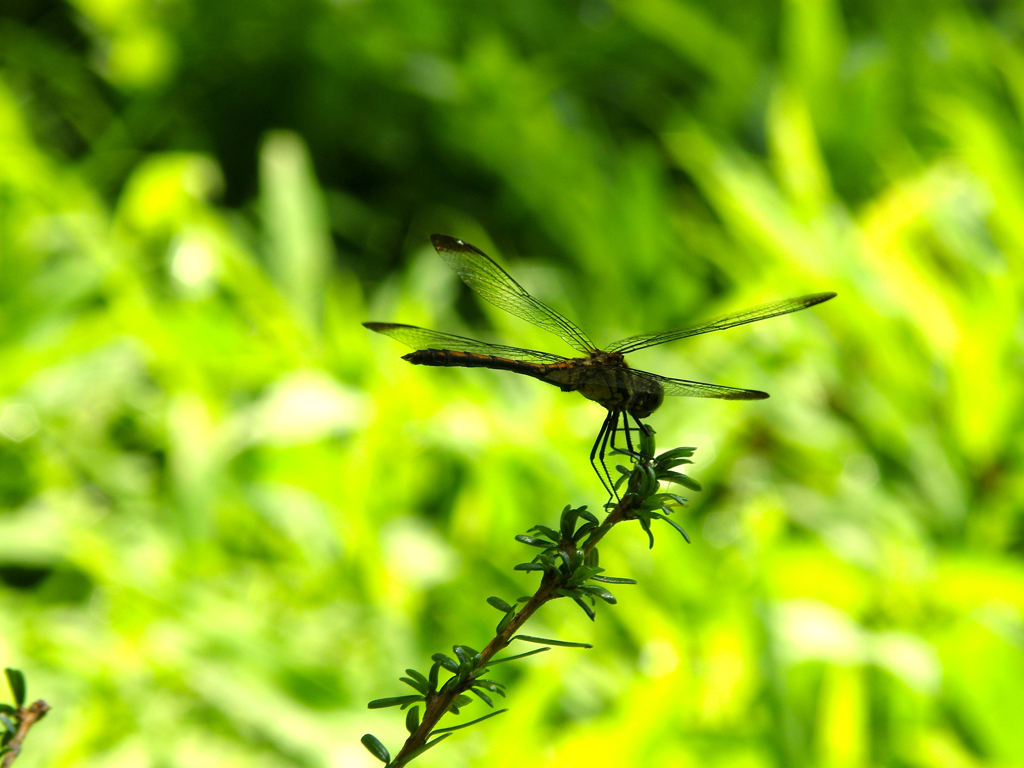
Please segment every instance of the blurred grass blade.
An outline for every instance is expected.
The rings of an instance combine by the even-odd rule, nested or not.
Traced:
[[[276,131],[268,134],[261,149],[260,160],[261,210],[269,241],[268,258],[270,269],[281,289],[300,313],[314,328],[320,325],[327,274],[333,250],[328,222],[321,190],[317,182],[306,145],[300,136],[290,132]]]

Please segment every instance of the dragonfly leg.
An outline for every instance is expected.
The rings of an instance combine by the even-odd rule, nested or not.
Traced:
[[[637,457],[638,455],[634,448],[633,442],[631,436],[631,431],[641,431],[647,428],[636,419],[637,427],[630,427],[627,413],[623,410],[622,414],[623,426],[622,428],[625,433],[626,441],[626,453],[633,457]],[[613,433],[611,440],[611,446],[613,451],[619,450],[615,444],[615,434]],[[618,421],[616,421],[615,431],[618,431]]]
[[[618,412],[609,411],[593,446],[590,456],[590,461],[603,486],[609,493],[609,498],[614,497],[618,498],[612,478],[605,462],[606,450],[609,438],[613,436],[618,423]]]
[[[624,411],[622,415],[626,441],[627,445],[627,450],[631,455],[636,456],[631,437],[631,430],[629,423],[628,413]]]
[[[608,480],[611,492],[609,498],[620,499],[614,481],[607,466],[606,459],[606,450],[610,439],[614,439],[614,435],[618,422],[618,413],[611,412],[608,418],[608,428],[605,433],[599,452],[599,460],[605,476]]]

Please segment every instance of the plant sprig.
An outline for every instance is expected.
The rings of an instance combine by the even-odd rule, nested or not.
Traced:
[[[674,483],[699,492],[700,484],[676,468],[691,463],[695,448],[677,448],[655,457],[654,431],[644,426],[638,452],[616,451],[631,460],[632,468],[617,466],[621,476],[615,484],[616,492],[626,485],[622,498],[605,506],[610,510],[602,522],[584,506],[575,509],[568,505],[561,512],[558,529],[538,524],[515,538],[521,543],[542,550],[529,561],[515,566],[515,570],[541,573],[540,585],[532,596],[520,597],[512,604],[497,596],[487,598],[487,604],[502,613],[493,637],[481,652],[465,645],[453,645],[454,658],[442,653],[435,653],[427,675],[411,668],[399,680],[412,688],[415,694],[372,700],[368,708],[398,707],[407,711],[405,724],[410,735],[394,758],[375,736],[365,733],[360,742],[388,768],[400,768],[457,731],[503,713],[506,709],[496,710],[469,722],[438,729],[437,724],[449,712],[456,715],[476,698],[493,709],[492,695],[506,697],[503,684],[482,677],[490,667],[550,650],[551,646],[591,648],[590,644],[522,635],[517,632],[542,605],[559,598],[570,598],[594,621],[598,599],[613,606],[617,600],[605,585],[632,585],[635,580],[601,575],[597,545],[616,524],[637,519],[653,547],[652,521],[661,520],[670,524],[689,542],[686,532],[668,516],[688,500],[675,494],[661,491],[661,483]],[[515,640],[540,644],[541,648],[496,659],[495,655],[508,647]],[[450,676],[441,682],[442,670]]]
[[[46,715],[50,707],[45,701],[39,700],[28,706],[24,706],[27,699],[27,687],[24,675],[19,669],[5,668],[5,675],[14,700],[14,706],[0,703],[0,764],[0,768],[9,768],[21,752],[23,742],[30,728]]]

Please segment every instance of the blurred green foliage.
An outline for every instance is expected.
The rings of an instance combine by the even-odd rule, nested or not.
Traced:
[[[370,337],[361,320],[399,321],[563,353],[558,340],[473,300],[428,246],[431,231],[461,236],[492,254],[534,293],[577,320],[598,342],[688,322],[782,296],[836,289],[840,298],[812,311],[649,351],[635,362],[659,373],[770,391],[765,403],[670,402],[651,419],[661,446],[697,445],[695,475],[706,488],[679,517],[695,544],[665,534],[652,554],[641,531],[618,529],[602,547],[603,566],[641,581],[591,625],[573,606],[547,606],[531,632],[595,643],[594,651],[554,651],[502,669],[512,711],[451,739],[422,758],[423,766],[970,766],[1024,764],[1024,428],[1024,11],[1018,2],[786,0],[772,5],[699,0],[461,1],[8,0],[0,13],[0,665],[20,667],[54,710],[34,731],[18,766],[375,766],[358,739],[367,730],[396,745],[405,731],[397,718],[365,708],[368,699],[405,693],[395,678],[455,642],[479,645],[494,623],[486,596],[527,594],[534,582],[511,571],[520,550],[511,537],[569,504],[604,501],[586,457],[603,412],[593,404],[499,372],[413,369],[390,341]]]

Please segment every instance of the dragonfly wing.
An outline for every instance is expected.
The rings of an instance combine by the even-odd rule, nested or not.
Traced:
[[[599,366],[569,366],[550,369],[544,376],[544,381],[574,390],[585,389],[589,386],[606,387],[614,391],[631,390],[635,392],[660,393],[665,395],[737,400],[754,400],[765,399],[770,396],[764,392],[680,379],[673,379],[637,369]]]
[[[634,391],[656,392],[661,391],[664,395],[697,397],[732,400],[757,400],[769,398],[768,393],[760,391],[737,388],[714,384],[665,377],[648,372],[635,369],[629,369]]]
[[[470,288],[494,305],[558,336],[575,349],[585,353],[595,349],[594,345],[581,329],[559,313],[533,297],[506,272],[484,253],[468,243],[449,236],[431,235],[431,242],[439,254]]]
[[[489,343],[408,325],[399,324],[364,322],[364,327],[392,338],[416,350],[432,349],[458,351],[542,364],[554,363],[565,361],[564,357],[543,352]]]
[[[802,310],[834,298],[837,294],[833,292],[826,292],[791,298],[767,303],[736,313],[728,315],[691,327],[629,337],[614,343],[606,349],[610,352],[619,352],[625,354],[649,347],[680,339],[733,327]]]

